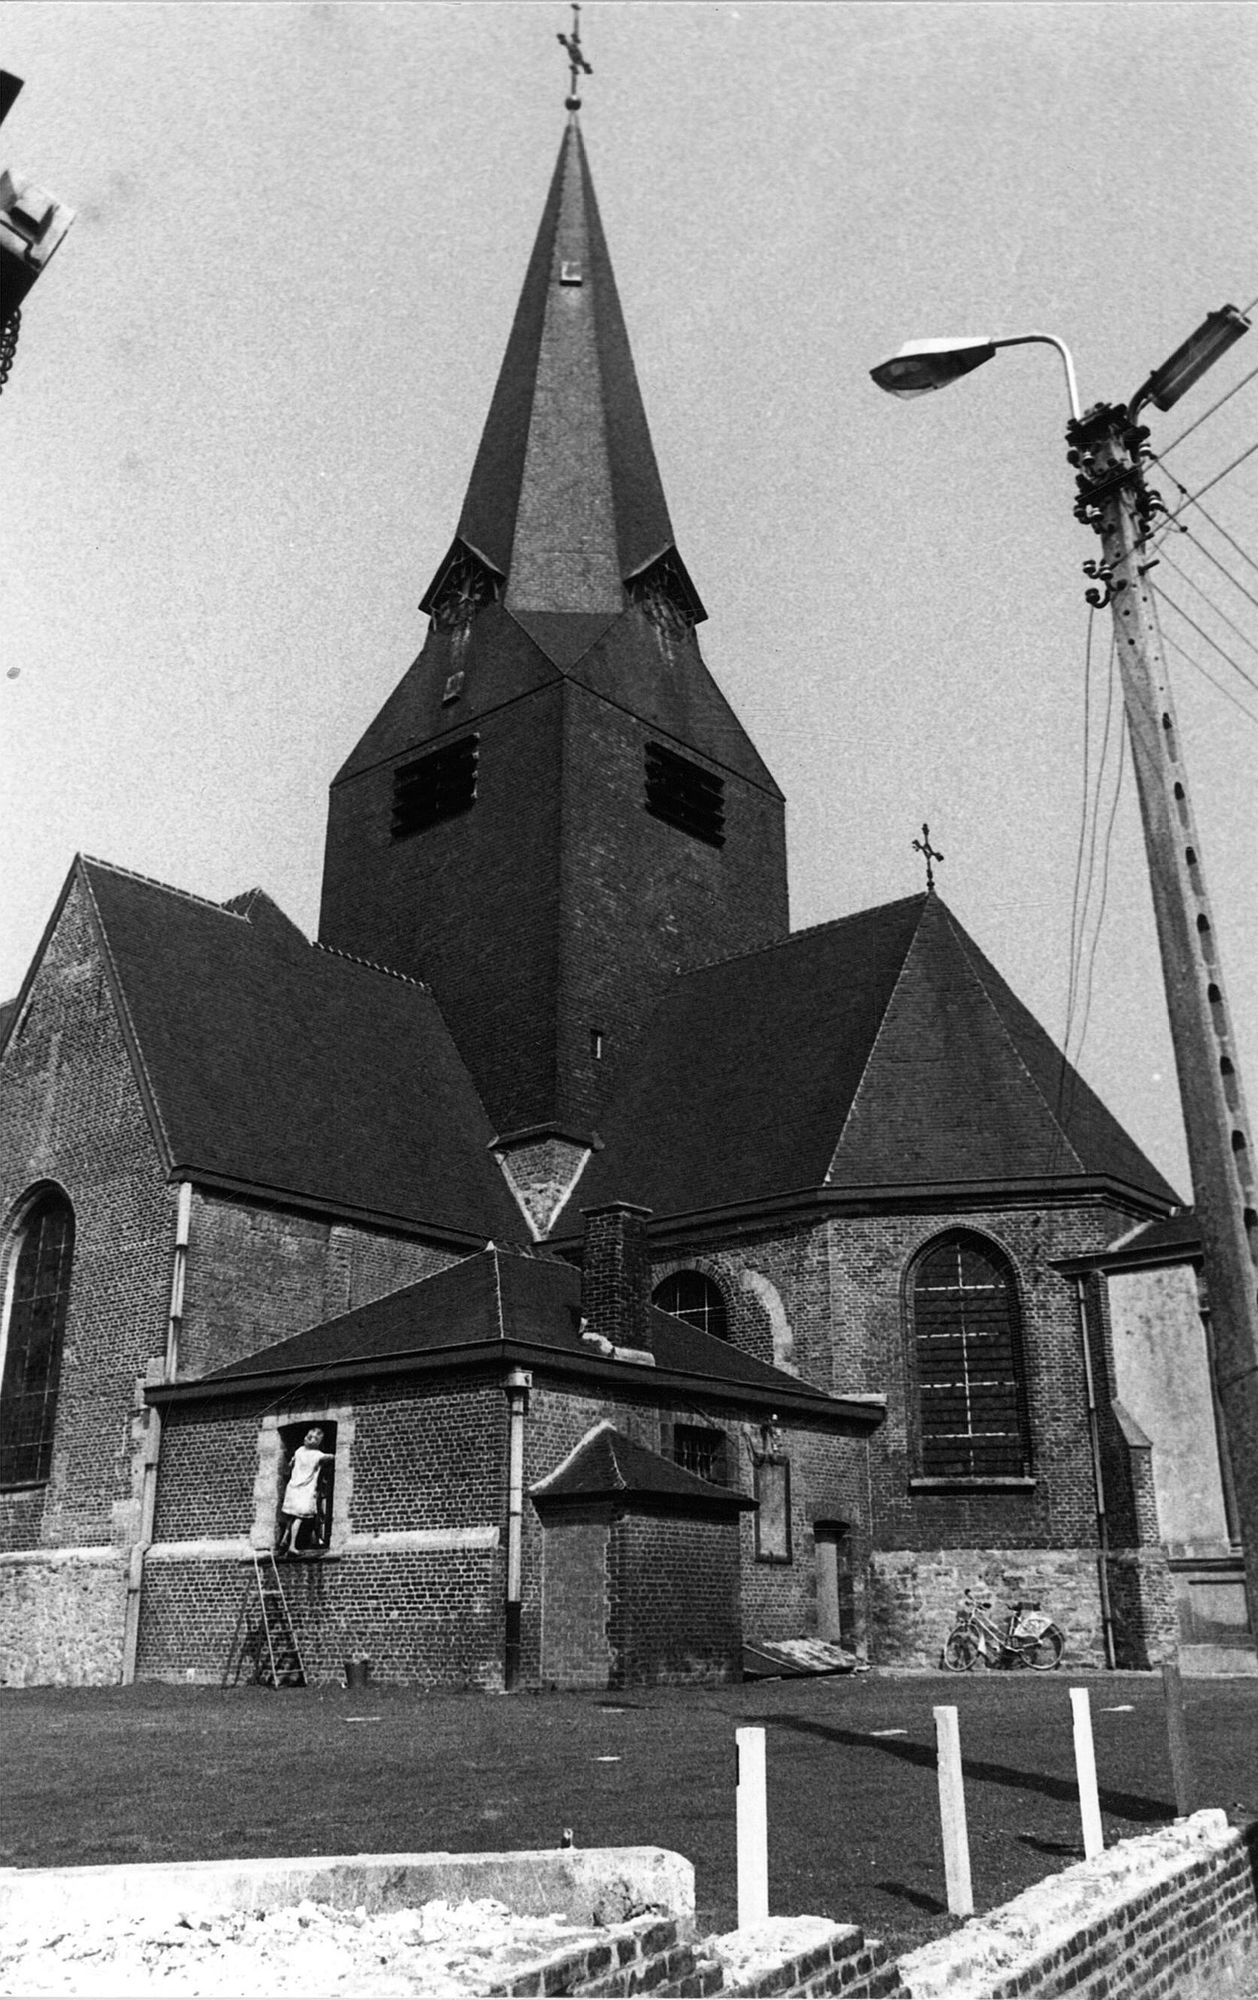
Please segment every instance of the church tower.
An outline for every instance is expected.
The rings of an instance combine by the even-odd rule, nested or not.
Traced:
[[[786,937],[788,920],[783,796],[704,665],[695,632],[705,613],[675,544],[576,115],[570,116],[454,540],[420,605],[431,621],[425,646],[332,783],[320,929],[321,942],[420,978],[433,992],[499,1135],[588,1137],[651,1007],[678,972]]]

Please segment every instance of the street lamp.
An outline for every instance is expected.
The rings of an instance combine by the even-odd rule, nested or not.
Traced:
[[[889,393],[907,400],[942,388],[992,359],[998,348],[1037,343],[1052,345],[1062,357],[1072,418],[1079,419],[1080,411],[1074,367],[1069,349],[1059,338],[1042,332],[1001,339],[953,338],[918,340],[905,343],[896,356],[870,371],[875,382]]]
[[[1229,1447],[1244,1554],[1250,1630],[1258,1644],[1258,1192],[1255,1179],[1255,1134],[1248,1120],[1173,700],[1148,572],[1155,566],[1148,540],[1151,521],[1163,505],[1145,486],[1143,448],[1149,432],[1134,420],[1146,402],[1168,410],[1250,326],[1246,316],[1229,304],[1213,314],[1144,383],[1127,406],[1099,403],[1081,418],[1070,352],[1053,336],[1033,333],[1009,339],[917,340],[870,372],[880,388],[904,398],[943,387],[994,357],[997,348],[1041,341],[1056,347],[1064,363],[1070,400],[1069,459],[1077,472],[1076,516],[1101,536],[1104,560],[1083,567],[1101,586],[1088,592],[1089,602],[1112,610],[1184,1123],[1213,1337],[1217,1387]]]

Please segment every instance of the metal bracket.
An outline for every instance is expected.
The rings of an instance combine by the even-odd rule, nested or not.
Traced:
[[[1082,566],[1085,575],[1101,585],[1102,589],[1090,588],[1085,593],[1085,600],[1096,609],[1106,609],[1117,595],[1127,588],[1128,581],[1125,577],[1114,582],[1114,568],[1112,564],[1087,560]]]

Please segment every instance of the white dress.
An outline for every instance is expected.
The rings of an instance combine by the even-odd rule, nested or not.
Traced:
[[[291,1516],[309,1518],[317,1514],[317,1485],[320,1466],[331,1455],[304,1445],[295,1452],[289,1479],[281,1505],[281,1513]]]

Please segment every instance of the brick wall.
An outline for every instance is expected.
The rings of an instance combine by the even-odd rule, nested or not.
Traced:
[[[1223,1993],[1250,1991],[1258,1968],[1258,1895],[1255,1883],[1256,1826],[1243,1832],[1229,1827],[1222,1811],[1209,1811],[1119,1844],[1102,1855],[1052,1876],[1007,1904],[899,1960],[900,1991],[911,2000],[964,1992],[968,2000],[1152,2000],[1214,2000]]]
[[[136,1381],[152,1358],[164,1354],[176,1197],[164,1176],[115,1012],[82,884],[75,880],[35,978],[26,1010],[4,1052],[0,1072],[4,1109],[0,1140],[0,1217],[13,1218],[34,1182],[54,1179],[68,1194],[75,1214],[74,1265],[64,1342],[53,1468],[47,1487],[0,1495],[0,1546],[12,1549],[126,1544],[135,1527],[132,1420]]]
[[[393,771],[420,747],[411,742],[378,766],[335,786],[331,796],[320,935],[324,941],[412,974],[431,986],[493,1121],[502,1133],[558,1118],[589,1123],[607,1099],[649,1006],[677,969],[746,949],[786,933],[787,907],[782,801],[726,770],[726,845],[716,850],[647,815],[643,807],[645,742],[661,732],[575,683],[558,680],[476,717],[480,740],[477,795],[473,808],[404,841],[390,840]],[[639,646],[658,643],[648,622],[629,614]],[[683,742],[687,754],[714,771],[720,766]],[[593,1027],[604,1033],[601,1058],[590,1047]]]
[[[598,1502],[585,1507],[564,1507],[543,1524],[541,1543],[539,1679],[544,1686],[602,1688],[611,1685],[615,1659],[608,1633],[610,1603],[608,1564],[611,1504]]]
[[[709,1521],[645,1511],[631,1505],[619,1511],[612,1525],[608,1555],[609,1583],[608,1635],[612,1657],[612,1685],[714,1683],[740,1678],[742,1626],[739,1599],[739,1540],[736,1520]]]
[[[198,1190],[194,1196],[180,1344],[180,1378],[190,1379],[220,1368],[311,1326],[435,1273],[458,1260],[458,1254],[413,1240],[255,1204]]]

